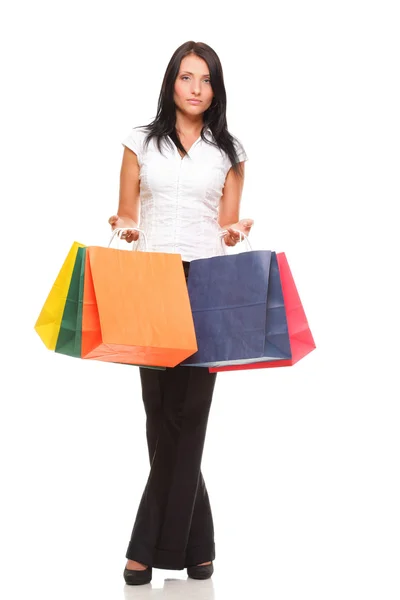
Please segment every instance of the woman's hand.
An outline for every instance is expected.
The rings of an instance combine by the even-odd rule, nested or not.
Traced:
[[[110,224],[113,231],[118,228],[133,228],[138,227],[137,223],[133,220],[125,217],[119,217],[119,215],[113,215],[108,219],[108,223]],[[133,230],[129,230],[121,232],[120,237],[125,240],[129,243],[133,241],[137,241],[139,237],[139,232],[132,229]]]
[[[234,231],[234,229],[238,230],[248,236],[252,227],[254,223],[254,219],[242,219],[234,224],[225,227],[227,233],[223,237],[224,241],[227,246],[235,246],[237,242],[238,242],[244,239],[237,231]]]

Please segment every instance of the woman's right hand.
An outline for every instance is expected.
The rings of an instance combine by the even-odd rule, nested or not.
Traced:
[[[108,223],[110,224],[113,231],[118,228],[133,228],[138,227],[137,223],[133,220],[126,217],[121,217],[118,215],[114,215],[109,218]],[[137,241],[139,237],[139,232],[132,229],[121,232],[120,237],[125,240],[129,243],[133,241]]]

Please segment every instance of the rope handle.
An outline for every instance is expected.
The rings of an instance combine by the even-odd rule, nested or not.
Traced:
[[[121,238],[120,234],[124,231],[130,231],[135,230],[143,234],[143,235],[145,242],[145,251],[147,251],[148,246],[147,242],[147,238],[145,232],[142,230],[136,227],[128,227],[126,228],[117,228],[113,231],[108,247],[110,247],[112,242],[116,236],[117,240],[121,239]],[[119,248],[119,240],[117,243],[117,248]],[[134,250],[133,246],[131,250]]]
[[[241,235],[245,239],[249,250],[252,251],[252,249],[248,236],[245,234],[240,230],[233,228],[232,229],[240,234],[240,241],[241,243],[242,239]],[[228,230],[223,230],[218,234],[221,239],[222,244],[223,242],[223,238],[228,232]]]

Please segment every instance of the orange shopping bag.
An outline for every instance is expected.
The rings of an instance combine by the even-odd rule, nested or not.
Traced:
[[[82,324],[82,358],[130,364],[173,367],[198,350],[193,320],[181,254],[125,250],[107,247],[89,246],[86,253]]]

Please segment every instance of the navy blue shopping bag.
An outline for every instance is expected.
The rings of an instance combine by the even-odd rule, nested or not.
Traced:
[[[188,279],[188,287],[198,347],[198,351],[181,363],[182,366],[221,366],[290,358],[291,354],[287,323],[276,253],[264,250],[258,250],[229,255],[219,256],[191,261]]]

